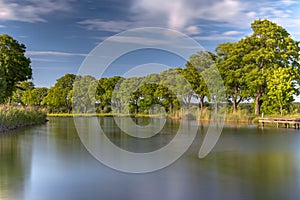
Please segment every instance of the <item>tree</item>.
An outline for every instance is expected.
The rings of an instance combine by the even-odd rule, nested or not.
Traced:
[[[0,103],[3,103],[5,100],[5,93],[7,85],[5,77],[5,70],[2,68],[0,68]]]
[[[226,99],[226,90],[223,83],[222,77],[221,77],[218,69],[217,66],[213,65],[209,68],[208,68],[201,73],[201,74],[204,78],[206,82],[209,93],[208,98],[210,101],[210,102],[214,104],[215,108],[215,113],[217,114],[219,110],[219,107],[220,103],[224,103]]]
[[[31,90],[34,89],[34,84],[30,81],[21,81],[23,82],[19,82],[16,86],[16,89],[13,93],[12,98],[12,103],[15,105],[25,105],[28,103],[24,102],[24,95],[26,95],[28,96]],[[25,94],[26,93],[28,94]]]
[[[97,82],[95,78],[91,76],[87,75],[85,76],[77,76],[74,84],[73,95],[72,101],[76,108],[75,112],[86,113],[90,112],[94,112],[96,110],[93,110],[95,105],[95,91],[96,93]]]
[[[169,113],[172,113],[175,107],[176,110],[179,106],[179,103],[177,98],[175,94],[169,89],[167,87],[160,84],[159,84],[154,93],[154,95],[160,103],[161,104],[162,104]]]
[[[244,76],[246,72],[244,64],[242,60],[243,58],[243,49],[239,42],[234,43],[230,42],[228,43],[224,43],[220,44],[216,47],[217,57],[217,66],[220,73],[222,77],[226,91],[228,101],[232,104],[233,108],[233,112],[236,112],[238,106],[241,102],[249,97],[247,93],[247,87]]]
[[[272,22],[265,19],[266,20],[255,20],[251,25],[253,32],[253,34],[239,41],[240,45],[242,46],[243,62],[245,65],[245,70],[246,72],[244,77],[249,90],[248,89],[249,95],[253,97],[255,104],[255,114],[260,114],[260,109],[266,94],[266,89],[268,85],[267,80],[268,75],[272,74],[271,72],[279,68],[294,69],[299,70],[299,42],[293,40],[288,32],[283,28]]]
[[[293,95],[298,94],[298,92],[296,89],[296,82],[294,81],[296,78],[297,73],[294,67],[284,68],[280,67],[280,68],[274,70],[267,78],[267,82],[268,84],[266,90],[266,97],[267,97],[264,101],[262,105],[262,109],[267,112],[279,112],[282,116],[284,112],[284,109],[288,109],[292,104],[294,100]],[[290,73],[294,71],[294,73]]]
[[[159,103],[159,102],[155,95],[156,89],[158,88],[158,84],[152,83],[146,83],[142,85],[133,93],[132,97],[138,103],[138,107],[140,107],[144,113],[149,111],[152,106]],[[138,112],[138,110],[134,111],[137,112]]]
[[[138,107],[137,100],[138,99],[132,98],[132,94],[139,88],[141,82],[141,78],[137,77],[129,77],[131,78],[121,79],[116,85],[112,95],[112,101],[116,107],[118,110],[113,110],[114,112],[125,113],[129,113],[130,111],[130,107],[134,107],[135,110],[138,111]]]
[[[195,94],[195,98],[199,99],[199,106],[202,110],[204,107],[204,100],[209,94],[207,86],[205,81],[201,73],[212,66],[215,62],[214,60],[214,56],[211,52],[200,51],[195,54],[191,55],[189,60],[186,64],[186,68],[182,70],[182,73],[191,85]]]
[[[3,103],[3,99],[9,98],[8,103],[11,104],[11,97],[15,89],[18,82],[27,80],[32,78],[32,70],[30,64],[31,62],[29,58],[25,57],[26,48],[24,44],[20,44],[17,40],[15,40],[10,36],[5,34],[1,34],[0,37],[0,75],[4,77],[0,79],[0,84],[2,93],[1,96],[4,96],[0,99]]]
[[[38,87],[40,88],[35,88],[31,90],[29,90],[31,95],[30,95],[32,99],[29,100],[30,104],[28,102],[28,105],[35,106],[42,106],[43,104],[42,105],[43,99],[47,96],[48,92],[48,89],[44,87]]]
[[[121,77],[119,76],[116,76],[108,78],[103,78],[99,79],[97,86],[95,98],[96,98],[97,104],[99,104],[100,110],[102,112],[104,112],[105,108],[109,106],[111,106],[112,94],[117,83],[120,81]],[[107,110],[109,110],[108,108]]]
[[[195,94],[192,87],[188,81],[183,75],[183,69],[179,68],[175,69],[171,69],[164,71],[160,73],[160,84],[167,88],[175,94],[178,99],[179,103],[181,103],[181,105],[185,105],[185,108],[188,110],[190,107],[191,102],[192,98]]]
[[[77,75],[71,74],[67,74],[62,77],[58,79],[57,80],[54,86],[49,89],[47,95],[42,102],[45,105],[51,110],[61,111],[70,113],[72,110],[72,94],[73,86],[76,76]]]

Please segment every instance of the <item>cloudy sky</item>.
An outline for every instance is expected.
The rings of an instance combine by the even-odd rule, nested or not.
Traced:
[[[133,28],[148,27],[159,27],[173,29],[188,35],[200,43],[206,49],[212,52],[218,43],[237,40],[251,33],[250,25],[253,20],[259,18],[266,18],[275,22],[287,29],[294,39],[300,40],[300,2],[291,0],[281,0],[277,1],[269,0],[256,1],[232,0],[84,0],[0,0],[0,32],[8,34],[27,46],[27,56],[31,58],[34,75],[34,83],[38,86],[44,86],[48,87],[54,84],[56,79],[67,73],[76,73],[87,54],[105,39],[116,34]],[[185,63],[174,62],[169,64],[180,66]]]

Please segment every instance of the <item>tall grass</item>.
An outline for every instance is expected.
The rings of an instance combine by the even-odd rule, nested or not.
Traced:
[[[31,107],[14,107],[10,106],[0,105],[0,132],[6,131],[12,129],[25,126],[44,123],[46,120],[46,112],[40,109],[38,109]]]
[[[175,111],[171,114],[167,115],[171,118],[176,119],[195,119],[199,121],[210,121],[212,117],[212,110],[208,108],[205,108],[201,110],[197,109],[193,109],[188,113],[181,110]],[[228,109],[224,108],[221,108],[220,113],[223,113],[225,117],[225,121],[230,122],[250,122],[255,118],[254,114],[249,113],[249,111],[245,109],[241,109],[234,112],[232,110]],[[222,115],[218,114],[218,117],[223,117]],[[226,113],[225,110],[225,109],[226,109]]]

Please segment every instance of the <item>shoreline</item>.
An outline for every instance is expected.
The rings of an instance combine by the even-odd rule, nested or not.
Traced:
[[[11,131],[21,129],[27,127],[38,125],[41,125],[47,122],[49,120],[45,120],[45,122],[43,123],[36,123],[34,122],[26,124],[12,125],[0,125],[0,135],[3,134],[7,133]]]
[[[70,117],[114,117],[114,114],[110,113],[104,113],[82,114],[84,113],[80,114],[62,113],[50,113],[52,114],[47,114],[47,117]],[[224,120],[225,123],[231,123],[250,124],[256,124],[255,118],[253,119],[248,120],[242,119],[227,119]],[[165,116],[158,115],[153,115],[141,114],[135,115],[123,114],[115,115],[115,116],[120,117],[126,117],[141,118],[143,117],[148,118],[153,117],[160,118]],[[212,120],[205,118],[203,119],[192,119],[200,122],[209,122]],[[181,120],[181,118],[169,116],[166,116],[168,118],[174,120]],[[191,119],[185,119],[188,120],[193,120]]]
[[[35,107],[31,107],[15,106],[0,105],[0,134],[8,132],[12,130],[20,129],[21,128],[30,126],[39,125],[47,122],[47,117],[46,112],[42,110]]]

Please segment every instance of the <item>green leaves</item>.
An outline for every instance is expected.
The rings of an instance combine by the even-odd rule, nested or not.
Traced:
[[[287,106],[287,102],[291,103],[290,100],[284,100],[285,104],[278,99],[291,99],[292,95],[296,93],[296,90],[294,82],[299,82],[299,54],[300,49],[297,42],[293,40],[285,29],[268,20],[255,20],[251,25],[253,32],[250,36],[246,37],[235,43],[227,43],[219,45],[216,50],[218,54],[219,58],[218,66],[224,80],[229,98],[235,104],[236,100],[234,96],[238,96],[241,98],[246,98],[250,97],[255,99],[255,114],[260,114],[260,106],[268,104],[269,99],[273,99],[275,95],[277,100],[273,103],[275,107],[282,107]],[[284,82],[291,87],[283,87],[275,86],[275,83],[282,83]],[[277,90],[278,93],[282,93],[285,97],[276,95],[271,90]],[[285,73],[290,77],[275,76],[275,74],[281,74]]]
[[[5,34],[1,34],[0,37],[0,93],[1,91],[0,100],[0,104],[7,98],[11,96],[13,92],[16,88],[16,84],[21,81],[24,81],[32,78],[32,70],[30,64],[31,63],[30,59],[25,57],[25,52],[26,48],[25,45],[21,44],[10,36]]]
[[[75,79],[76,75],[72,74],[67,74],[57,80],[54,86],[50,88],[47,95],[44,99],[42,103],[47,106],[47,107],[50,111],[63,112],[71,112],[72,108],[72,96],[69,94],[72,94],[73,86]]]
[[[264,99],[264,101],[262,105],[262,109],[267,113],[281,112],[279,113],[282,115],[287,113],[283,111],[287,111],[294,100],[293,95],[297,93],[295,78],[296,80],[296,74],[294,73],[291,74],[290,72],[295,72],[295,68],[291,67],[286,67],[288,68],[280,68],[273,70],[271,74],[267,77],[267,80],[268,84],[266,90],[266,95]]]

